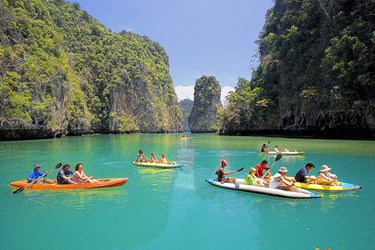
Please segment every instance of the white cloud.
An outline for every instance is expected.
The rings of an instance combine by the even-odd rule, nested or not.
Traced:
[[[194,86],[175,86],[175,91],[179,102],[180,101],[186,99],[194,100]]]
[[[194,86],[175,86],[175,91],[179,102],[180,101],[186,99],[194,100]],[[234,91],[234,87],[224,86],[221,91],[221,101],[224,106],[226,106],[226,97],[229,93],[230,91]]]

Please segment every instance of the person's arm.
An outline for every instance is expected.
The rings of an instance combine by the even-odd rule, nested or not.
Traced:
[[[28,182],[31,182],[34,178],[33,173],[34,172],[30,171],[27,178]]]

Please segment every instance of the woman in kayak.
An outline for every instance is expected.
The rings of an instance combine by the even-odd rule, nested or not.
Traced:
[[[217,177],[216,181],[223,182],[221,183],[227,182],[234,183],[236,179],[234,177],[230,178],[226,178],[226,175],[232,174],[236,172],[237,171],[225,172],[224,169],[228,164],[229,163],[225,160],[222,160],[221,162],[221,166],[219,167],[215,173],[218,177]]]
[[[255,176],[256,170],[255,168],[251,167],[248,174],[246,175],[244,179],[244,183],[248,185],[252,185],[264,187],[265,185],[265,181],[262,180],[262,179]]]
[[[269,147],[265,144],[263,144],[263,146],[261,148],[261,152],[268,152],[268,150],[265,150]]]
[[[82,163],[78,163],[75,167],[75,171],[73,175],[73,181],[77,183],[96,183],[100,181],[93,179],[93,176],[88,177],[84,172],[83,169],[83,165]]]
[[[327,166],[328,165],[323,165],[318,173],[316,182],[321,185],[340,186],[341,186],[341,183],[337,180],[337,176],[336,175],[329,172],[332,169]]]
[[[151,152],[151,155],[149,159],[149,162],[154,163],[158,163],[158,161],[155,155],[155,152]]]
[[[165,153],[162,153],[160,160],[159,158],[159,163],[168,164],[172,165],[176,163],[175,161],[169,162],[167,161]]]

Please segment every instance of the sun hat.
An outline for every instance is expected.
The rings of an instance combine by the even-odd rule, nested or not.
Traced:
[[[279,172],[288,172],[288,170],[284,167],[280,167]]]
[[[225,165],[223,164],[227,165],[229,163],[225,160],[222,160],[221,163],[221,165]]]
[[[256,169],[252,167],[250,169],[250,173],[255,173],[256,171]]]
[[[322,172],[329,171],[332,169],[330,168],[326,165],[322,165],[320,172],[321,171]]]
[[[40,164],[38,163],[34,165],[34,168],[41,168]]]

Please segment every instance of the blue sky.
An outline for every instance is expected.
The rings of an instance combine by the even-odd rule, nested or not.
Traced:
[[[256,42],[264,24],[267,10],[273,6],[273,0],[96,0],[69,0],[69,2],[78,2],[82,9],[86,11],[106,27],[117,33],[124,30],[146,36],[152,40],[160,43],[169,56],[170,72],[178,95],[180,90],[190,97],[191,87],[195,85],[195,81],[203,75],[211,75],[216,77],[223,89],[230,90],[235,86],[239,77],[250,79],[252,69],[257,66],[257,47]]]

